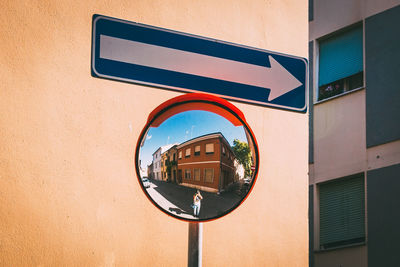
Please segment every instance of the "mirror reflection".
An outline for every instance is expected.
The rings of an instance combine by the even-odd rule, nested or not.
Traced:
[[[151,124],[141,142],[139,154],[140,179],[147,195],[161,209],[171,215],[179,218],[191,220],[206,220],[223,216],[238,206],[248,193],[253,183],[254,157],[252,142],[247,131],[242,125],[234,126],[230,121],[219,115],[208,111],[190,110],[171,116],[156,127]]]

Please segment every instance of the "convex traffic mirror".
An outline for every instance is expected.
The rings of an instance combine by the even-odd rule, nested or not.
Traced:
[[[230,213],[243,202],[250,192],[254,184],[258,172],[259,158],[256,140],[241,111],[225,100],[214,96],[196,93],[183,95],[172,99],[162,104],[150,114],[147,123],[140,136],[136,150],[136,170],[139,182],[144,192],[152,203],[163,212],[176,218],[188,221],[206,221],[216,219]]]

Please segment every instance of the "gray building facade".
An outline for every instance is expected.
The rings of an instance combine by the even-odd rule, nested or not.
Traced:
[[[400,239],[400,47],[400,1],[344,0],[331,1],[327,0],[309,0],[309,7],[309,119],[309,266],[364,266],[400,266],[400,245],[396,241]]]

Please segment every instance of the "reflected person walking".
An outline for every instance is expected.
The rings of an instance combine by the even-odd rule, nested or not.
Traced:
[[[201,195],[199,190],[196,190],[198,191],[194,194],[193,198],[194,214],[195,217],[199,217],[200,210],[201,206],[201,200],[203,199],[202,195]]]

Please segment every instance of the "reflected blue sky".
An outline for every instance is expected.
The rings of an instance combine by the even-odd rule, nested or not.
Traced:
[[[141,147],[139,154],[139,158],[141,161],[141,166],[143,170],[146,170],[148,165],[152,162],[152,155],[159,147],[171,144],[178,143],[178,144],[196,137],[215,132],[221,132],[232,146],[233,140],[236,139],[247,142],[247,140],[243,126],[235,126],[230,122],[221,116],[207,111],[187,111],[175,115],[166,120],[157,128],[150,127],[143,147]]]

